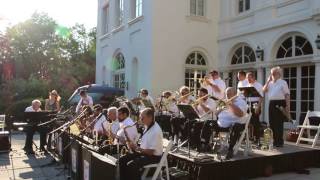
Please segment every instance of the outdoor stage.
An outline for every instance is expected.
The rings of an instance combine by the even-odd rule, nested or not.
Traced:
[[[286,142],[283,148],[275,148],[271,151],[265,151],[254,149],[248,156],[244,156],[242,151],[239,151],[237,155],[235,155],[233,159],[224,161],[215,154],[205,154],[190,150],[192,151],[189,159],[188,152],[187,148],[182,148],[178,151],[170,154],[168,158],[169,166],[177,166],[178,168],[189,172],[190,178],[188,179],[201,180],[209,180],[216,179],[220,180],[231,179],[233,180],[238,179],[243,179],[267,176],[271,176],[272,174],[295,171],[296,172],[300,172],[306,168],[311,167],[320,167],[320,149],[313,149],[306,147],[299,147],[292,143]],[[207,159],[212,161],[199,162],[198,160],[204,157]]]

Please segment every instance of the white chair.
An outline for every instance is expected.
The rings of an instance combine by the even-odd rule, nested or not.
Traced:
[[[0,115],[0,131],[4,131],[5,127],[5,115]]]
[[[156,169],[152,177],[151,176],[151,180],[155,180],[160,177],[160,179],[164,179],[162,177],[162,168],[165,167],[166,175],[166,180],[168,180],[170,179],[169,172],[168,164],[167,160],[167,156],[169,151],[172,147],[173,143],[173,141],[169,141],[169,142],[165,150],[159,163],[157,164],[150,164],[143,167],[144,169],[144,171],[142,175],[142,180],[146,180],[147,179],[146,175],[147,176],[150,169],[151,168],[156,168]]]
[[[5,130],[6,123],[5,119],[5,115],[0,115],[0,135],[1,137],[5,137],[8,138],[8,143],[10,144],[1,144],[0,146],[7,147],[8,147],[8,149],[2,150],[0,152],[7,152],[11,150],[11,136],[10,131]]]
[[[297,139],[296,145],[299,145],[301,140],[302,141],[311,142],[312,144],[312,146],[310,147],[314,148],[318,140],[320,131],[320,124],[318,125],[312,125],[311,126],[309,117],[316,117],[320,118],[320,112],[318,111],[308,111],[304,120],[303,124],[296,127],[301,128],[300,131],[299,135]],[[316,136],[311,137],[310,132],[310,130],[314,130],[317,131],[315,135]],[[307,133],[308,137],[306,138],[302,137],[304,133],[305,130],[307,130]]]
[[[245,140],[244,156],[245,155],[246,157],[251,150],[251,147],[249,139],[249,132],[248,128],[252,114],[250,113],[242,117],[241,120],[242,124],[245,124],[245,128],[242,132],[239,139],[235,145],[233,149],[234,153],[234,155],[236,155],[242,144],[243,140]],[[246,138],[246,139],[243,138],[247,137]]]

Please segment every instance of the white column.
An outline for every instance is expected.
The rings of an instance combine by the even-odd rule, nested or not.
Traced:
[[[316,93],[320,90],[320,62],[316,62],[318,63],[315,63],[315,88],[314,93],[315,91],[314,96],[314,110],[316,111],[320,111],[320,93]]]

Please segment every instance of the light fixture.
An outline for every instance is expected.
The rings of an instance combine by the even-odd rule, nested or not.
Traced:
[[[256,57],[262,61],[263,61],[264,57],[264,50],[262,49],[258,46],[257,45],[256,53]]]
[[[320,49],[320,35],[318,34],[316,39],[315,42],[317,49]]]

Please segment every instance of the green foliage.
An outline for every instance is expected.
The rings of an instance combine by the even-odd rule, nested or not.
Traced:
[[[44,13],[34,13],[31,18],[25,21],[7,29],[5,34],[0,34],[0,55],[6,55],[5,59],[0,59],[0,63],[6,61],[12,61],[15,65],[15,79],[1,84],[0,95],[0,114],[6,107],[10,107],[10,112],[13,112],[12,108],[17,107],[21,110],[20,106],[25,100],[30,104],[33,99],[39,97],[46,99],[50,90],[56,89],[62,98],[62,103],[64,103],[74,90],[76,88],[81,85],[94,82],[95,78],[95,63],[96,33],[96,29],[87,30],[83,25],[77,24],[72,27],[65,27],[57,24],[56,21]]]

